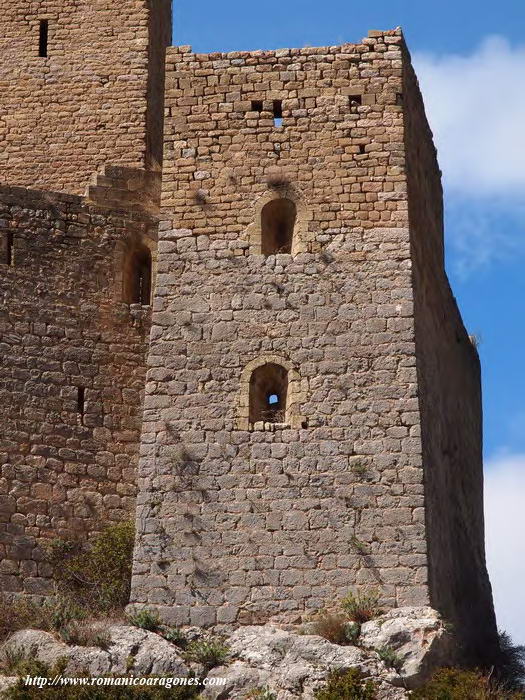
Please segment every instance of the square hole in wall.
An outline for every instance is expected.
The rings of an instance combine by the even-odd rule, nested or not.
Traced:
[[[349,103],[351,107],[356,107],[362,105],[362,95],[360,94],[352,94],[354,95],[349,95]]]
[[[263,111],[263,101],[261,100],[252,100],[251,105],[251,111],[255,112],[259,112],[259,113]]]
[[[283,118],[282,101],[280,100],[273,100],[273,107],[274,127],[278,127],[282,126],[283,122]]]

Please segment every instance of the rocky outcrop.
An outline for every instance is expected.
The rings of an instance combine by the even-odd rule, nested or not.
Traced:
[[[436,667],[453,663],[452,637],[437,612],[430,608],[398,608],[362,625],[360,636],[353,647],[334,644],[315,634],[305,634],[298,627],[285,629],[270,625],[242,627],[233,632],[225,641],[230,650],[228,664],[213,669],[208,675],[209,679],[224,678],[225,684],[206,686],[201,696],[210,700],[243,699],[256,689],[267,689],[278,700],[314,700],[316,690],[323,686],[330,671],[358,668],[364,679],[372,679],[377,688],[377,700],[402,700],[408,698],[408,689],[420,686]],[[106,629],[110,638],[106,649],[66,645],[47,632],[26,630],[14,634],[4,645],[4,649],[19,650],[51,667],[61,660],[66,660],[64,675],[166,675],[183,677],[192,672],[201,677],[205,671],[198,664],[184,660],[184,651],[157,634],[125,625],[112,625]],[[210,634],[197,628],[185,628],[185,636],[190,641],[209,640]]]
[[[214,669],[209,675],[213,677],[222,677],[227,679],[226,685],[221,687],[210,687],[204,691],[204,697],[216,700],[224,698],[241,698],[250,689],[267,687],[281,700],[290,700],[294,698],[313,700],[315,690],[321,687],[328,672],[335,669],[359,668],[365,678],[372,678],[379,686],[378,700],[395,700],[405,698],[407,694],[399,687],[400,679],[395,671],[387,668],[375,653],[369,654],[354,646],[340,646],[314,635],[303,635],[269,626],[239,628],[229,639],[230,650],[237,660],[231,665]]]
[[[417,687],[426,680],[433,669],[450,663],[454,658],[454,647],[453,638],[437,611],[428,607],[416,607],[394,609],[376,619],[362,625],[359,640],[360,647],[369,650],[390,650],[403,684],[409,688]]]
[[[20,651],[30,658],[40,661],[51,668],[61,660],[67,661],[63,673],[71,676],[85,674],[92,676],[115,674],[156,675],[165,675],[188,676],[188,668],[181,658],[179,649],[159,635],[135,627],[120,625],[113,625],[108,628],[110,642],[107,649],[92,647],[69,645],[57,640],[51,633],[37,630],[25,630],[15,633],[4,645],[4,650]]]

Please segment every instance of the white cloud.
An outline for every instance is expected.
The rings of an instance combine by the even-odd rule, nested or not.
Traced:
[[[448,239],[453,253],[452,264],[458,274],[464,276],[483,266],[525,256],[525,110],[525,91],[521,87],[525,73],[525,45],[514,47],[503,37],[493,36],[485,39],[477,50],[467,55],[418,53],[413,58],[424,97],[427,115],[433,131],[444,182]]]
[[[499,628],[508,632],[516,643],[525,644],[525,459],[525,455],[502,455],[491,460],[486,464],[485,479],[485,507],[487,562],[491,579],[498,623]]]
[[[525,71],[525,46],[512,47],[503,37],[494,36],[486,39],[475,52],[467,56],[451,55],[415,54],[414,62],[424,96],[427,113],[434,133],[445,183],[450,190],[471,196],[510,195],[525,199],[525,92],[522,88]]]

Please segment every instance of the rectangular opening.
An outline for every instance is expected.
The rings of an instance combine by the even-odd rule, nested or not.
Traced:
[[[261,100],[252,100],[251,105],[251,111],[258,112],[260,112],[259,113],[263,111],[263,101]]]
[[[39,30],[39,57],[48,57],[48,43],[49,21],[47,20],[41,20]]]
[[[85,411],[85,387],[77,387],[77,413],[83,418]]]
[[[362,155],[366,154],[365,153],[365,144],[359,144],[359,153]]]
[[[352,95],[349,95],[349,102],[351,107],[359,106],[362,105],[362,95],[360,94],[356,94]]]
[[[283,121],[282,100],[273,100],[273,108],[274,126],[278,127],[282,126]]]
[[[401,93],[396,93],[396,105],[398,106],[402,106],[403,104],[403,94]]]
[[[9,266],[14,266],[14,236],[12,232],[8,232],[6,235],[5,244],[5,264]]]

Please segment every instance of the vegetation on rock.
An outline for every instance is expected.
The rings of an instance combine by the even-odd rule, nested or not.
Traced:
[[[352,668],[345,671],[337,670],[328,675],[326,685],[315,693],[315,700],[377,700],[377,686],[370,680],[364,680],[361,672],[358,669]]]

